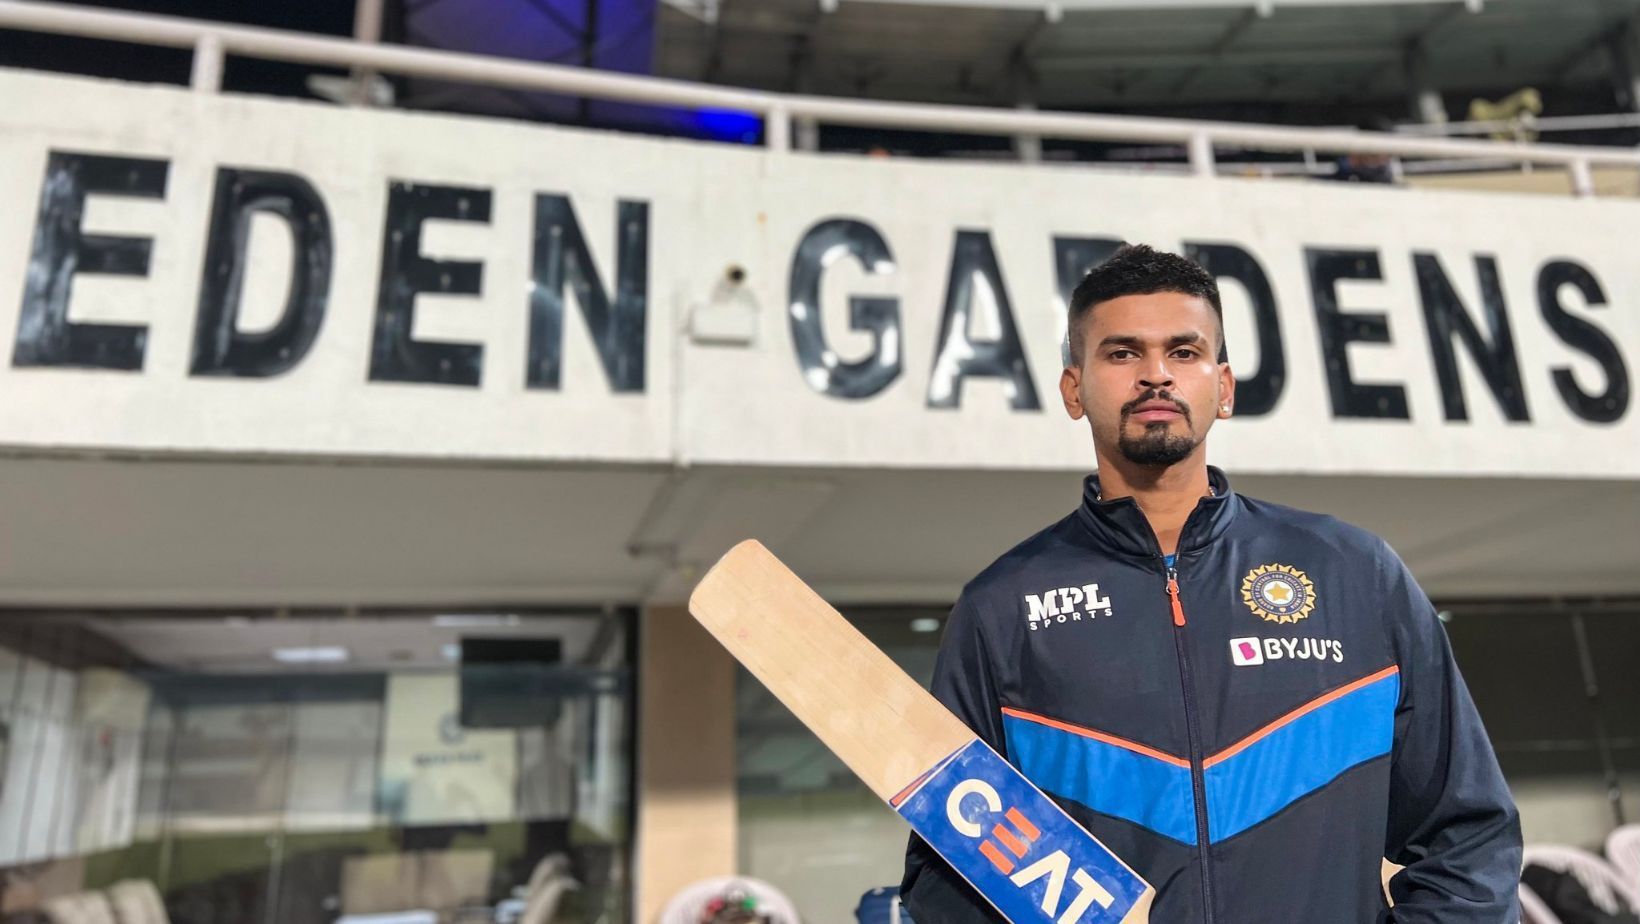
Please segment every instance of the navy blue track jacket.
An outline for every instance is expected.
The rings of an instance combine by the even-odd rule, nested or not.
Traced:
[[[1378,537],[1336,519],[1236,495],[1221,470],[1208,468],[1216,496],[1201,499],[1182,530],[1174,569],[1168,569],[1149,524],[1133,498],[1099,501],[1097,476],[1088,477],[1079,509],[1007,553],[966,586],[949,619],[931,686],[936,697],[1158,890],[1151,918],[1157,924],[1516,924],[1521,845],[1517,812],[1433,607],[1396,554]],[[911,836],[902,893],[917,924],[964,924],[1002,919],[918,837]],[[1380,884],[1383,857],[1407,867],[1389,883],[1395,906],[1388,909]]]

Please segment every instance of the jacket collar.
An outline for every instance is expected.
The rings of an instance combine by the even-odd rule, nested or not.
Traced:
[[[1158,558],[1161,554],[1153,529],[1133,497],[1099,500],[1100,486],[1098,476],[1095,472],[1084,479],[1082,502],[1076,516],[1088,529],[1096,543],[1105,548],[1136,556]],[[1208,477],[1215,496],[1201,498],[1183,526],[1178,548],[1179,553],[1192,552],[1210,543],[1222,534],[1241,507],[1240,498],[1233,492],[1224,471],[1208,465]]]

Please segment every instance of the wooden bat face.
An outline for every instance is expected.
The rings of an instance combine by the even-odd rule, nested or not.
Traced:
[[[758,542],[749,539],[728,552],[700,582],[688,603],[692,614],[1003,915],[1016,924],[1140,924],[1147,921],[1154,890],[923,689]]]

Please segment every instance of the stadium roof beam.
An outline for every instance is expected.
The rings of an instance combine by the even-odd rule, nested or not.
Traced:
[[[1263,15],[1268,15],[1278,7],[1395,6],[1423,5],[1442,6],[1455,6],[1470,12],[1480,12],[1486,0],[820,0],[822,5],[833,8],[840,3],[877,3],[994,9],[1039,10],[1052,17],[1065,13],[1085,11],[1132,11],[1166,9],[1250,8]],[[690,0],[665,0],[669,3],[686,2]]]
[[[1010,94],[1015,108],[1028,111],[1037,109],[1037,75],[1024,58],[1016,53],[1010,62],[1009,71]],[[1042,139],[1039,135],[1020,133],[1013,136],[1012,141],[1016,155],[1022,163],[1039,163],[1042,158]]]
[[[1260,19],[1268,17],[1273,11],[1265,6],[1257,6],[1244,11],[1232,21],[1208,47],[1207,52],[1217,57],[1222,57],[1230,45]],[[1197,65],[1189,70],[1176,81],[1169,92],[1175,95],[1181,92],[1207,68],[1201,65]]]
[[[1623,109],[1633,111],[1640,110],[1640,74],[1637,70],[1636,22],[1632,18],[1606,35],[1603,42],[1605,48],[1609,71],[1617,103]]]
[[[1449,120],[1439,89],[1434,87],[1429,75],[1429,57],[1427,45],[1423,40],[1407,43],[1403,60],[1403,71],[1406,79],[1408,108],[1411,116],[1418,121],[1427,124],[1443,124]]]
[[[1460,20],[1465,13],[1479,13],[1480,3],[1449,4],[1450,5],[1430,18],[1431,19],[1401,40],[1402,54],[1368,70],[1350,89],[1347,95],[1357,96],[1367,92],[1389,67],[1400,64],[1405,70],[1409,64],[1408,57],[1415,55],[1422,55],[1433,37],[1441,30]]]
[[[719,82],[723,61],[723,43],[724,29],[722,21],[723,7],[729,0],[717,0],[713,4],[713,15],[704,21],[710,32],[710,36],[702,72],[702,81],[709,83]]]
[[[1575,50],[1562,58],[1549,68],[1550,80],[1558,82],[1593,54],[1600,51],[1614,34],[1629,30],[1634,22],[1640,18],[1640,14],[1630,12],[1605,22],[1585,41],[1579,44]]]
[[[1024,61],[1028,64],[1030,59],[1054,25],[1062,20],[1062,15],[1052,8],[1044,10],[1043,15],[1033,19],[1015,44],[1012,54],[1014,59]]]
[[[1280,66],[1333,65],[1344,63],[1377,64],[1400,61],[1400,54],[1393,48],[1377,46],[1314,46],[1304,48],[1268,49],[1228,55],[1215,54],[1211,52],[1176,52],[1141,54],[1113,54],[1098,50],[1089,50],[1078,54],[1045,56],[1035,59],[1034,65],[1043,70],[1130,70],[1143,71],[1168,67],[1211,67],[1218,64],[1242,66],[1276,65]]]

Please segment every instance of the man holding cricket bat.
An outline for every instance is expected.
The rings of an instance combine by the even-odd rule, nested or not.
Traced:
[[[1433,607],[1395,553],[1379,538],[1335,519],[1237,495],[1222,472],[1206,464],[1206,439],[1213,422],[1233,415],[1235,381],[1224,356],[1219,296],[1213,277],[1183,257],[1128,245],[1086,276],[1069,304],[1069,362],[1060,381],[1066,411],[1091,426],[1097,466],[1077,510],[1005,554],[966,586],[948,621],[932,685],[934,696],[1157,891],[1149,919],[1160,924],[1516,924],[1521,845],[1518,816]],[[902,896],[918,924],[959,924],[1003,919],[915,833],[909,847]],[[1389,882],[1392,909],[1381,888],[1382,859],[1404,866]]]

